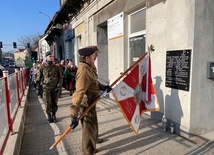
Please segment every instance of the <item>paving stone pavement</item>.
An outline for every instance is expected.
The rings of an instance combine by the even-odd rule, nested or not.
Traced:
[[[140,127],[139,133],[135,136],[127,123],[115,101],[107,97],[103,97],[97,104],[97,109],[99,125],[99,137],[105,139],[103,143],[97,145],[97,149],[100,151],[95,155],[158,155],[156,154],[165,155],[209,155],[214,154],[214,140],[207,139],[202,137],[198,137],[191,141],[175,134],[172,135],[168,132],[162,131],[161,122],[151,119],[149,115],[143,114]],[[27,107],[26,120],[20,155],[81,155],[81,139],[82,135],[81,130],[81,125],[67,134],[63,140],[54,148],[51,150],[49,149],[58,137],[69,127],[70,123],[69,109],[71,102],[71,98],[68,91],[63,90],[62,96],[59,100],[58,105],[58,110],[57,114],[58,122],[49,124],[47,122],[43,104],[41,98],[36,97],[36,92],[30,89],[29,100]]]

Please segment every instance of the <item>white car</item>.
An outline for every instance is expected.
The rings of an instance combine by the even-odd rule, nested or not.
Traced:
[[[0,70],[3,70],[4,68],[4,67],[0,65]]]

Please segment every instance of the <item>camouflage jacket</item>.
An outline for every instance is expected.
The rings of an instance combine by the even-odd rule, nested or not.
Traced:
[[[50,65],[46,64],[48,63],[43,63],[45,64],[42,64],[37,74],[36,85],[37,83],[37,88],[39,88],[39,86],[42,82],[43,88],[44,89],[50,90],[56,88],[57,86],[61,86],[61,85],[63,78],[62,72],[60,71],[59,67],[54,64]]]

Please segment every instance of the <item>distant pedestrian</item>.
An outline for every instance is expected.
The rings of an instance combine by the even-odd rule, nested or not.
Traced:
[[[59,68],[63,76],[63,79],[61,84],[59,85],[61,85],[60,89],[59,96],[61,99],[62,89],[62,88],[64,84],[64,75],[65,65],[64,60],[61,60],[60,63],[57,64],[57,65]]]
[[[37,70],[37,64],[35,63],[33,63],[33,65],[30,71],[30,75],[31,79],[30,77],[31,81],[31,84],[33,84],[33,90],[36,90],[36,84]]]
[[[76,89],[75,85],[76,83],[76,73],[78,68],[77,67],[73,62],[72,59],[69,59],[68,61],[67,68],[71,74],[69,75],[67,79],[68,81],[67,80],[68,84],[68,89],[70,92],[70,96],[73,94]]]
[[[58,109],[57,103],[58,101],[59,93],[63,78],[62,73],[59,68],[59,67],[54,64],[53,63],[54,60],[52,55],[50,51],[47,51],[45,57],[46,55],[46,60],[41,66],[38,73],[36,81],[37,83],[37,90],[39,93],[39,87],[42,81],[43,93],[43,101],[46,106],[46,113],[48,117],[48,119],[47,119],[49,123],[58,121],[56,119],[56,113]]]
[[[42,84],[43,80],[42,79],[37,93],[37,95],[40,97],[42,97],[43,92],[42,88]],[[37,75],[39,72],[39,70],[42,64],[43,60],[42,58],[41,60],[37,62]]]

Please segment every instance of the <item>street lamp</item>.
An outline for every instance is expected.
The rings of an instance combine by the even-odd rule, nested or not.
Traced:
[[[39,11],[39,13],[44,15],[48,17],[49,19],[49,23],[51,20],[50,16],[46,14],[43,12]]]

